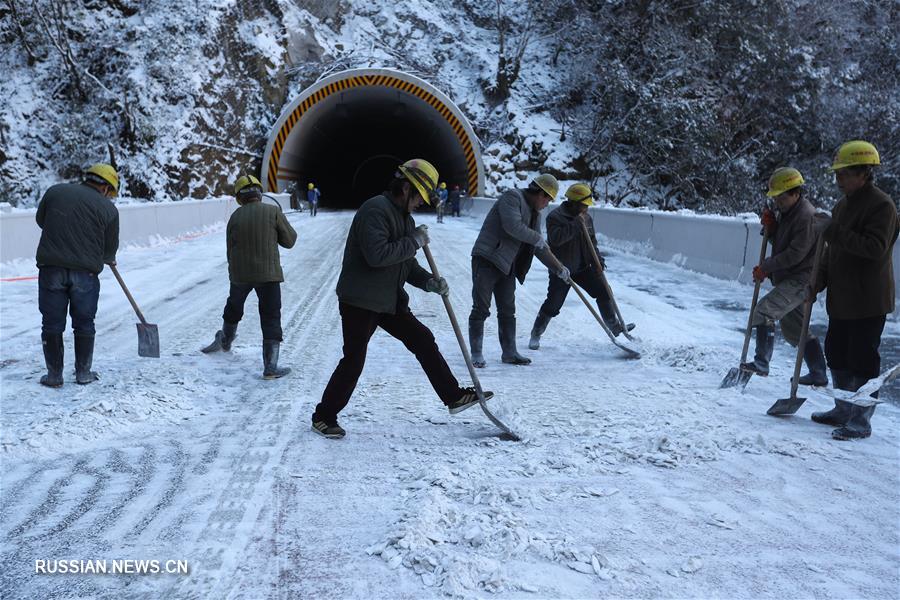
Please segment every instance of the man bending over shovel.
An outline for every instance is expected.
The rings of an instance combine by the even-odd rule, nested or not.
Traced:
[[[786,340],[793,346],[804,343],[804,357],[809,373],[799,378],[799,385],[825,386],[828,382],[824,355],[818,338],[810,334],[807,340],[800,340],[804,317],[803,305],[807,296],[816,246],[815,209],[803,195],[803,177],[797,169],[778,168],[769,179],[767,196],[774,199],[776,211],[764,208],[761,221],[773,246],[772,255],[753,268],[753,279],[759,283],[769,277],[775,287],[760,300],[756,307],[751,324],[756,330],[756,347],[754,361],[741,364],[741,370],[767,377],[774,346],[776,321],[780,321],[781,329]]]

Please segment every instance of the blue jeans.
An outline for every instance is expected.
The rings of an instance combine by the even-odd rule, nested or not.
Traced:
[[[61,334],[65,331],[67,309],[71,316],[74,335],[95,336],[94,320],[97,312],[100,284],[98,275],[90,272],[49,266],[39,268],[39,309],[42,315],[42,333]]]

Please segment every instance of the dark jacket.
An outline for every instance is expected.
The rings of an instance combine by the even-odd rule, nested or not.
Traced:
[[[546,220],[547,238],[551,251],[573,274],[594,267],[594,259],[584,235],[580,219],[577,214],[571,212],[568,201],[549,213]],[[587,218],[585,222],[589,231],[591,242],[598,254],[596,235],[592,219]]]
[[[895,301],[895,284],[893,276],[892,251],[900,230],[896,206],[889,196],[869,182],[853,194],[840,200],[832,210],[832,221],[824,233],[827,244],[817,282],[817,290],[828,288],[826,306],[829,317],[840,319],[860,319],[885,315],[894,311]]]
[[[772,254],[760,265],[763,271],[769,274],[774,285],[789,279],[800,279],[808,283],[812,268],[815,251],[816,236],[814,224],[816,210],[807,199],[802,197],[789,211],[780,214],[777,227],[770,241],[772,245]]]
[[[421,267],[415,258],[418,247],[412,235],[415,228],[415,222],[409,213],[395,205],[385,193],[367,200],[357,212],[352,222],[345,246],[342,269],[336,291],[340,302],[378,313],[399,314],[408,311],[408,296],[403,288],[406,282],[424,290],[427,281],[432,278],[431,273]]]
[[[255,201],[240,206],[231,216],[227,225],[226,238],[230,280],[235,283],[253,283],[284,282],[278,247],[293,248],[298,235],[277,206]]]
[[[515,265],[515,276],[523,283],[531,264],[534,253],[534,247],[542,240],[539,213],[530,206],[521,190],[510,190],[501,195],[487,214],[471,254],[485,258],[505,274],[510,274]]]
[[[42,232],[36,255],[36,262],[39,267],[52,266],[97,273],[101,272],[105,263],[114,262],[119,243],[119,214],[113,202],[88,184],[57,184],[46,191],[36,211],[36,221]]]

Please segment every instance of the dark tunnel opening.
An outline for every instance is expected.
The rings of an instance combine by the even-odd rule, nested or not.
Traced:
[[[477,143],[458,121],[448,117],[451,110],[436,108],[422,89],[411,89],[412,83],[400,81],[401,88],[380,84],[341,88],[340,84],[330,93],[322,89],[310,95],[311,105],[305,108],[292,124],[290,115],[273,135],[270,147],[276,149],[279,134],[283,143],[275,171],[278,191],[284,190],[295,180],[303,191],[313,181],[321,193],[320,208],[356,209],[367,199],[384,191],[400,163],[411,158],[424,158],[432,162],[450,190],[456,185],[478,194],[480,169]],[[273,168],[264,164],[264,174],[267,170],[270,190]],[[374,81],[383,82],[392,78],[378,77]]]

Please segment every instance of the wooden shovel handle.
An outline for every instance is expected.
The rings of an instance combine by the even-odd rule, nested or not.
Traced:
[[[142,324],[147,325],[147,322],[119,273],[115,265],[109,263],[109,266],[132,306]]]
[[[593,257],[596,270],[599,278],[609,297],[623,334],[628,340],[635,340],[628,332],[628,328],[622,315],[601,265],[601,261],[592,239],[585,220],[578,217],[581,222],[581,226],[585,241]]]

